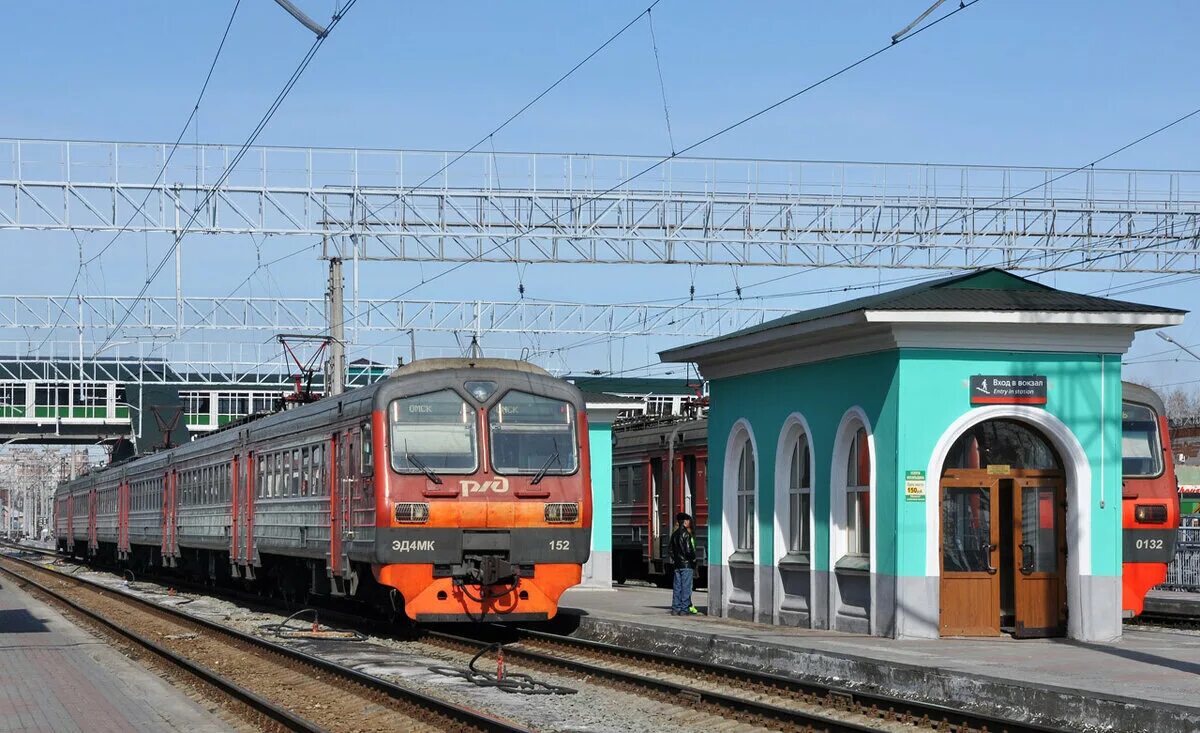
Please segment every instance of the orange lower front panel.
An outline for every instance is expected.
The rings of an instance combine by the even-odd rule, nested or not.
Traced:
[[[404,609],[407,616],[416,621],[435,622],[477,621],[483,618],[493,622],[548,620],[557,614],[559,597],[566,589],[579,583],[581,579],[581,566],[574,564],[537,564],[533,577],[522,577],[516,586],[457,586],[450,577],[434,578],[432,564],[389,564],[374,566],[376,577],[381,584],[396,588],[404,598]]]
[[[1143,612],[1145,598],[1148,591],[1166,581],[1167,569],[1164,563],[1124,563],[1122,582],[1123,589],[1122,610],[1136,617]]]

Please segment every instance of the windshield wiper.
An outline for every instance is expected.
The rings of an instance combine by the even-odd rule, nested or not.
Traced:
[[[444,482],[436,472],[413,454],[409,451],[406,455],[406,460],[424,473],[431,482],[440,485]]]
[[[536,485],[544,478],[552,462],[558,462],[561,467],[561,463],[559,460],[559,454],[557,451],[550,456],[530,481],[531,485]]]

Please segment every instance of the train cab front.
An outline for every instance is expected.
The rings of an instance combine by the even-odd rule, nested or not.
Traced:
[[[1125,617],[1134,617],[1142,613],[1147,592],[1167,580],[1167,566],[1174,558],[1180,515],[1179,497],[1171,456],[1166,423],[1161,406],[1149,404],[1151,400],[1143,395],[1144,404],[1127,399],[1123,404],[1122,433],[1122,473],[1123,579],[1122,607]]]
[[[572,386],[524,363],[479,359],[471,366],[401,373],[377,398],[376,433],[387,443],[376,447],[391,459],[379,493],[375,572],[379,583],[399,590],[407,617],[419,622],[534,621],[554,618],[562,592],[578,583],[590,550],[591,511],[586,421],[581,394]]]

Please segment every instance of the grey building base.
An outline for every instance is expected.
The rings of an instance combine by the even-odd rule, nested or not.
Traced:
[[[902,576],[895,579],[896,584],[897,606],[904,611],[896,615],[896,638],[918,638],[933,639],[939,637],[940,621],[940,578],[927,576]]]
[[[722,599],[723,599],[723,566],[710,564],[708,567],[708,604],[707,614],[711,616],[725,616]]]
[[[1089,694],[1064,686],[1058,687],[923,666],[851,656],[847,654],[774,645],[687,629],[675,629],[583,615],[573,636],[666,654],[677,658],[709,662],[782,675],[801,681],[950,706],[1019,722],[1066,730],[1152,731],[1156,733],[1191,733],[1200,729],[1200,708],[1108,694]]]
[[[1076,597],[1079,602],[1071,604],[1068,620],[1068,637],[1082,641],[1091,642],[1110,642],[1120,638],[1122,631],[1122,584],[1120,576],[1079,576]],[[1068,587],[1068,599],[1073,595]]]
[[[612,553],[593,550],[588,561],[584,565],[582,569],[582,580],[578,587],[596,590],[612,590]]]

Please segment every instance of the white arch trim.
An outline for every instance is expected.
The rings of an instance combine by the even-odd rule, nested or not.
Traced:
[[[749,439],[754,459],[755,513],[753,524],[754,538],[753,563],[759,566],[763,543],[758,536],[757,515],[760,501],[759,482],[761,467],[761,456],[751,424],[746,418],[738,418],[731,428],[727,440],[722,476],[721,536],[722,540],[721,555],[719,559],[722,575],[722,615],[728,616],[729,598],[732,588],[732,580],[728,558],[737,550],[733,531],[737,521],[737,502],[736,498],[740,447],[743,438]],[[760,589],[755,581],[752,599],[756,614],[760,604]],[[757,581],[757,566],[754,571],[754,576]]]
[[[940,479],[944,463],[954,442],[972,426],[993,419],[1013,419],[1036,427],[1048,438],[1063,460],[1068,494],[1066,529],[1069,551],[1067,557],[1068,588],[1075,587],[1072,579],[1091,574],[1092,555],[1091,538],[1091,496],[1092,478],[1090,462],[1078,439],[1061,420],[1043,409],[1017,405],[998,405],[975,408],[956,419],[944,432],[936,444],[927,467],[926,512],[926,577],[940,577]],[[1072,609],[1072,620],[1077,613]]]
[[[808,549],[811,559],[814,555],[815,546],[815,467],[816,453],[813,433],[805,417],[800,412],[793,412],[786,419],[780,432],[776,452],[774,480],[775,491],[774,500],[774,551],[773,566],[778,568],[779,562],[787,553],[788,537],[789,502],[791,445],[801,434],[807,437],[809,450],[809,475],[813,483],[810,487],[809,516],[810,545]],[[773,617],[776,624],[780,622],[779,615],[783,597],[782,579],[777,569],[774,573],[774,600]],[[810,624],[814,614],[812,605],[815,599],[815,575],[810,565],[809,580],[809,612]]]

